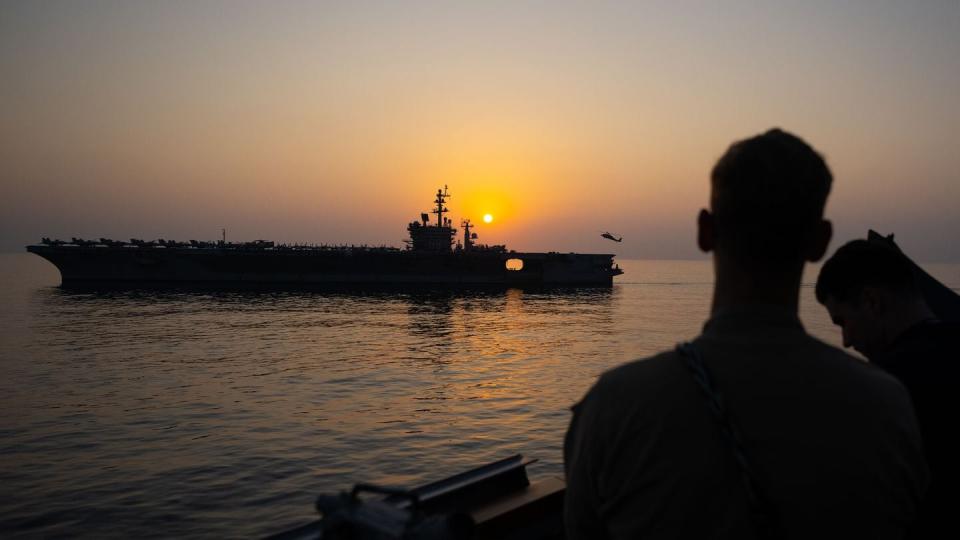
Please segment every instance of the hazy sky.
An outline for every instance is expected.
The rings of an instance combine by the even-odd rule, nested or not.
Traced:
[[[867,227],[895,233],[906,251],[920,261],[960,261],[960,1],[910,2],[546,2],[180,2],[4,1],[0,9],[0,250],[17,250],[44,237],[215,239],[225,225],[229,238],[401,245],[407,223],[428,209],[437,186],[450,185],[453,219],[494,214],[495,222],[477,228],[482,241],[525,250],[598,251],[643,258],[695,258],[694,215],[707,202],[709,169],[732,141],[775,126],[796,132],[824,154],[836,177],[827,211],[841,241],[866,234]],[[598,237],[605,229],[626,237],[621,245]]]

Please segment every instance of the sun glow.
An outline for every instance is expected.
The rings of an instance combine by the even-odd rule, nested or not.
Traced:
[[[487,213],[488,214],[484,214],[483,218],[482,218],[485,223],[490,223],[493,221],[493,217],[491,214]]]

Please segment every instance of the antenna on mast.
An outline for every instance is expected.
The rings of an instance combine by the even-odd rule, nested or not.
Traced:
[[[435,203],[437,205],[436,209],[430,211],[438,215],[437,227],[445,226],[445,221],[442,215],[450,211],[445,207],[444,208],[445,199],[450,197],[447,191],[447,185],[444,185],[443,191],[438,188]]]

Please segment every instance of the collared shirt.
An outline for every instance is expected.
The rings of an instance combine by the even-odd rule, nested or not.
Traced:
[[[771,505],[775,535],[784,538],[899,538],[915,516],[917,504],[928,482],[917,425],[906,390],[889,374],[808,336],[794,313],[771,307],[754,306],[718,313],[706,323],[703,334],[693,342],[741,435],[744,452],[749,456],[756,483]],[[757,529],[737,459],[684,361],[673,350],[607,371],[576,406],[564,446],[567,487],[565,516],[568,538],[753,538]]]

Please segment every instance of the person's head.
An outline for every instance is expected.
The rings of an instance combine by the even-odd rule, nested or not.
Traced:
[[[710,251],[758,274],[801,268],[804,261],[816,261],[823,256],[832,232],[830,223],[823,219],[824,206],[832,183],[832,175],[822,157],[802,139],[779,129],[771,129],[765,133],[734,143],[720,159],[712,170],[710,210],[701,210],[698,225],[698,243],[703,251]]]
[[[833,322],[842,328],[844,346],[853,348],[871,360],[876,360],[902,329],[904,317],[909,315],[913,307],[924,304],[914,279],[911,264],[902,254],[888,247],[862,240],[854,240],[841,247],[825,262],[820,271],[815,290],[817,300],[827,308]]]

